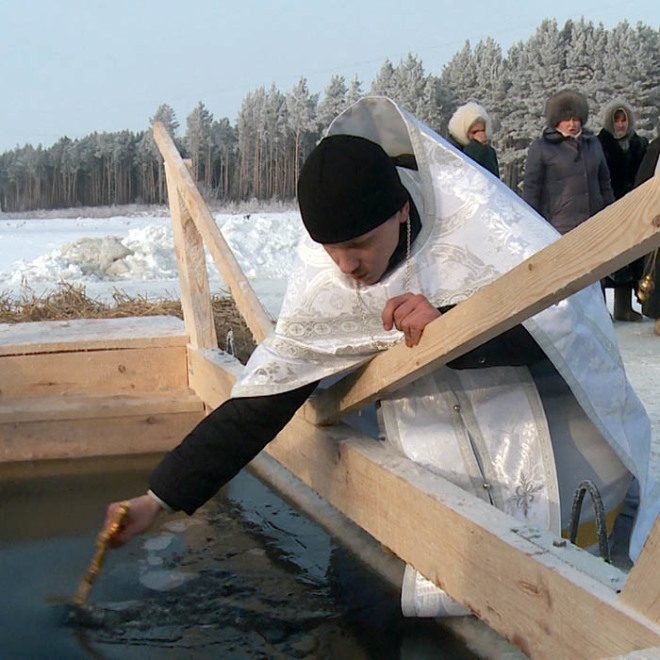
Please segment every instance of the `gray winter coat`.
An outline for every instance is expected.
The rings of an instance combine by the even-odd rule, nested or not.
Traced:
[[[591,131],[583,130],[579,138],[565,137],[554,128],[547,127],[539,138],[530,145],[526,163],[523,192],[523,198],[563,235],[614,201],[609,172],[601,144]]]

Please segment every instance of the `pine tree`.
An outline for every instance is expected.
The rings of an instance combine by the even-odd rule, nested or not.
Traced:
[[[259,191],[259,175],[261,164],[261,150],[260,135],[264,114],[263,110],[266,95],[264,88],[261,87],[245,96],[237,120],[238,136],[239,164],[238,175],[238,195],[240,199],[248,199],[257,195]]]
[[[356,102],[364,96],[362,89],[362,83],[356,74],[352,80],[351,79],[350,87],[347,93],[347,104],[350,105]]]
[[[390,60],[386,59],[382,65],[376,77],[372,82],[370,90],[370,95],[379,95],[388,97],[394,99],[398,90],[394,78],[394,68]]]
[[[316,108],[319,94],[310,94],[306,79],[301,77],[298,82],[286,97],[286,101],[288,112],[288,120],[293,139],[293,179],[289,190],[291,194],[295,194],[295,183],[298,179],[300,167],[317,139],[318,133],[316,125]]]
[[[457,106],[462,105],[478,95],[476,65],[475,61],[469,41],[466,41],[461,50],[455,54],[442,70],[441,81],[454,98]]]
[[[192,161],[193,178],[197,181],[203,183],[209,190],[211,186],[211,164],[213,156],[212,149],[211,129],[213,117],[201,100],[194,110],[188,115],[186,123],[187,127],[185,141],[189,156]]]
[[[212,185],[215,190],[215,197],[221,199],[226,199],[232,196],[233,175],[236,165],[237,138],[235,130],[228,118],[224,117],[213,122],[211,126],[211,139],[213,146]]]
[[[318,129],[323,132],[329,125],[334,118],[348,105],[346,84],[344,76],[331,76],[330,81],[324,91],[323,99],[318,103],[317,112]]]

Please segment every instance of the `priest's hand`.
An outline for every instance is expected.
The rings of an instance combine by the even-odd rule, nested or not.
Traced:
[[[440,312],[421,294],[404,293],[388,300],[382,314],[383,328],[388,331],[395,327],[404,333],[406,346],[411,347],[416,346],[420,340],[426,325],[440,316]]]
[[[128,500],[129,509],[118,532],[109,539],[109,546],[115,548],[120,547],[137,535],[141,534],[149,528],[163,509],[159,503],[146,494],[141,496]],[[109,503],[104,524],[104,529],[109,528],[117,514],[119,509],[126,501]]]

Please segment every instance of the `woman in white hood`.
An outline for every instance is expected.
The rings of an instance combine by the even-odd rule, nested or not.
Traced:
[[[620,199],[634,188],[635,179],[648,145],[648,140],[635,132],[635,117],[632,109],[625,101],[618,99],[607,105],[603,112],[603,126],[598,135],[608,166],[615,200]],[[632,294],[643,274],[644,258],[640,258],[618,270],[602,280],[603,288],[614,288],[614,319],[622,321],[642,321],[642,315],[632,309]]]
[[[449,138],[452,143],[467,155],[486,169],[499,178],[499,167],[496,153],[493,147],[489,145],[492,128],[490,117],[482,106],[473,102],[458,107],[448,123]]]

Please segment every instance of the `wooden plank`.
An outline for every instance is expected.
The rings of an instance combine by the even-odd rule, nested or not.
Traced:
[[[585,552],[535,527],[527,527],[468,493],[343,425],[326,428],[317,427],[297,416],[265,451],[383,544],[473,610],[482,620],[533,657],[602,657],[660,644],[660,627],[618,601],[617,590],[624,581],[624,574]],[[211,398],[205,402],[213,407],[229,395],[233,373],[224,374],[226,390],[208,388]],[[222,370],[222,365],[216,361],[208,369]]]
[[[187,387],[186,347],[182,346],[156,347],[147,348],[83,351],[68,353],[43,353],[0,357],[0,398],[24,396],[30,397],[80,393],[109,393],[154,392],[166,390],[179,390]]]
[[[204,416],[198,412],[131,415],[69,420],[24,422],[19,424],[11,423],[0,425],[0,461],[36,461],[54,459],[100,456],[143,454],[168,451],[177,445],[180,441]]]
[[[637,560],[630,573],[622,591],[620,598],[622,602],[639,612],[655,623],[660,624],[660,516],[655,522],[654,526]]]
[[[0,399],[0,424],[19,424],[27,422],[44,421],[52,422],[56,421],[86,419],[90,420],[141,415],[153,415],[169,413],[204,413],[203,401],[188,389],[177,391],[136,395],[90,395],[5,398]]]
[[[380,354],[360,369],[317,396],[310,404],[316,411],[307,418],[317,423],[325,423],[357,409],[387,393],[391,392],[478,346],[635,259],[650,252],[660,244],[660,177],[655,177],[496,280],[447,313],[427,326],[418,347],[411,349],[401,343]]]
[[[168,173],[190,213],[203,240],[230,291],[238,308],[256,341],[260,343],[272,328],[272,321],[251,287],[223,236],[183,162],[172,139],[163,125],[159,122],[154,122],[154,137],[168,168]]]
[[[211,350],[197,350],[190,347],[188,351],[189,386],[210,408],[216,408],[228,399],[234,382],[243,367],[238,360],[229,354],[219,349]]]
[[[12,324],[0,324],[0,355],[20,355],[49,352],[94,350],[114,348],[136,348],[156,346],[185,346],[188,342],[183,321],[173,316],[150,316],[108,319],[81,319],[56,321],[31,322]]]
[[[180,295],[186,330],[190,338],[191,345],[196,348],[212,348],[218,346],[214,321],[204,248],[202,239],[187,208],[182,202],[176,186],[171,180],[167,163],[165,168],[173,237],[180,285]]]

